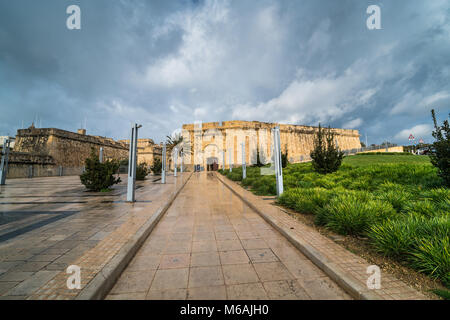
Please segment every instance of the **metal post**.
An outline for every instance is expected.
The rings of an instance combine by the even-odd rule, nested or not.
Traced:
[[[242,148],[242,178],[245,179],[246,177],[246,161],[245,146],[245,142],[241,144]]]
[[[222,170],[225,170],[225,150],[223,150],[222,153],[223,157],[223,161]]]
[[[229,172],[232,172],[232,155],[230,150],[229,153]]]
[[[179,148],[175,147],[173,156],[174,158],[174,177],[178,176],[177,175],[177,163],[178,149]]]
[[[137,154],[137,143],[138,129],[142,126],[134,124],[131,131],[130,146],[129,157],[128,172],[127,195],[127,202],[135,202],[135,186],[136,176]]]
[[[162,173],[161,182],[163,184],[167,183],[166,182],[166,144],[164,141],[163,145],[162,154],[162,170],[161,175]]]
[[[183,171],[183,162],[184,154],[182,151],[180,154],[181,159],[180,172],[182,175]]]
[[[279,128],[278,126],[273,129],[272,128],[274,143],[273,142],[274,148],[275,170],[277,189],[277,194],[278,198],[283,192],[283,184],[282,169],[281,148],[280,133]]]
[[[103,147],[100,147],[99,158],[99,162],[102,163],[103,163]]]
[[[6,177],[8,169],[8,163],[9,153],[10,141],[9,139],[5,139],[2,150],[2,155],[0,167],[0,185],[5,185],[6,181]]]

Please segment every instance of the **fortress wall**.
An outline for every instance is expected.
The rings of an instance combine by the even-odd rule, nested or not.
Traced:
[[[314,138],[318,128],[310,126],[280,124],[259,122],[255,121],[225,121],[220,124],[219,122],[202,123],[201,131],[197,129],[194,130],[194,124],[189,124],[183,125],[183,136],[190,139],[190,143],[194,151],[193,163],[206,166],[207,159],[212,154],[210,145],[226,146],[225,167],[229,169],[229,152],[232,152],[232,160],[234,165],[242,165],[242,154],[241,143],[245,142],[246,146],[246,155],[247,163],[251,164],[256,163],[256,151],[259,150],[262,160],[268,162],[272,156],[272,144],[271,129],[278,125],[280,129],[281,146],[284,153],[287,147],[288,157],[291,162],[299,162],[309,157],[314,145]],[[341,150],[345,150],[361,148],[358,130],[352,130],[333,128],[338,145]],[[223,159],[221,153],[215,152],[215,157],[219,158],[218,163],[222,166]],[[200,146],[196,147],[195,142],[199,141],[201,134],[209,136],[204,140],[201,140]],[[191,163],[192,156],[187,156],[183,159],[186,164]],[[215,136],[211,137],[211,132],[218,132]],[[208,152],[204,152],[206,148]]]
[[[105,159],[126,159],[128,156],[128,149],[126,145],[108,138],[80,134],[58,129],[50,128],[40,129],[42,128],[30,128],[18,130],[14,151],[18,152],[49,156],[53,158],[55,166],[72,167],[83,167],[86,158],[89,157],[92,148],[99,152],[100,147],[103,147]]]

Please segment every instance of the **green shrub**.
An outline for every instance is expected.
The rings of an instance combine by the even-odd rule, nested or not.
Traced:
[[[450,242],[449,237],[442,237],[435,236],[419,240],[418,247],[411,255],[411,266],[421,272],[428,274],[434,278],[441,279],[445,286],[450,286]]]
[[[321,188],[315,188],[307,189],[298,188],[294,189],[290,189],[282,194],[278,200],[279,203],[286,206],[299,212],[308,213],[317,213],[321,207],[322,209],[333,195],[331,191]]]
[[[408,203],[408,201],[412,199],[413,195],[410,193],[401,189],[397,190],[393,190],[392,189],[385,191],[376,193],[378,199],[384,201],[389,202],[394,208],[397,212],[401,212],[405,207]]]
[[[418,201],[410,201],[406,202],[403,208],[403,212],[411,213],[430,218],[436,215],[438,210],[437,209],[435,205],[432,201],[425,199],[426,200]]]
[[[432,133],[433,137],[437,140],[433,144],[430,150],[430,155],[431,163],[438,169],[438,174],[443,180],[447,186],[450,186],[450,127],[448,119],[444,121],[442,126],[438,126],[434,110],[431,110],[432,117],[435,129]]]
[[[396,213],[391,204],[383,201],[370,199],[365,195],[359,195],[358,194],[342,194],[335,197],[317,214],[316,222],[329,228],[338,233],[348,235],[364,235],[369,229],[372,224],[379,222],[391,217],[394,217]]]
[[[448,290],[436,289],[434,289],[431,291],[445,300],[450,300],[450,291]]]
[[[404,260],[409,253],[410,253],[416,242],[417,231],[420,221],[413,217],[406,220],[388,220],[372,226],[368,232],[368,235],[377,251],[387,256],[394,257]]]
[[[444,188],[438,188],[429,190],[423,192],[423,196],[430,199],[435,202],[437,203],[442,202],[446,202],[450,200],[450,189]]]
[[[108,189],[113,185],[121,182],[120,177],[116,178],[115,179],[114,174],[118,171],[119,165],[119,161],[114,161],[108,160],[101,163],[97,154],[96,153],[94,148],[92,148],[90,157],[85,160],[85,172],[82,174],[80,176],[81,183],[90,191],[99,191]]]
[[[404,218],[395,220],[389,220],[378,224],[371,227],[368,233],[369,238],[376,249],[383,254],[408,262],[411,266],[421,272],[424,272],[442,280],[446,285],[450,285],[450,249],[449,245],[450,229],[450,214],[434,217],[430,219],[423,216],[410,215]]]
[[[162,171],[162,163],[160,159],[159,158],[155,158],[153,164],[150,168],[154,175],[160,175]]]
[[[148,166],[145,162],[140,164],[136,167],[136,180],[145,180],[146,176],[150,173],[150,169],[149,171]]]

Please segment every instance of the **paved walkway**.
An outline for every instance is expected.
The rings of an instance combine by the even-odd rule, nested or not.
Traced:
[[[7,185],[0,188],[0,299],[75,299],[81,290],[67,290],[66,281],[68,276],[65,272],[68,265],[80,265],[83,289],[152,216],[188,175],[176,178],[169,176],[167,185],[162,185],[153,177],[149,177],[146,181],[137,183],[136,197],[139,201],[132,205],[125,202],[126,194],[126,176],[122,177],[123,182],[113,187],[114,191],[106,193],[96,193],[86,192],[78,177],[60,177],[7,180]]]
[[[257,214],[248,207],[213,175],[202,173],[195,173],[188,182],[121,276],[106,299],[351,299],[347,294]]]

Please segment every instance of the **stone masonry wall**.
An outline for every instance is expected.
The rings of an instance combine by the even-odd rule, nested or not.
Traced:
[[[51,128],[47,129],[35,128],[18,130],[14,151],[52,157],[56,166],[71,167],[83,167],[85,159],[89,157],[92,146],[98,154],[100,147],[103,147],[105,159],[126,159],[128,156],[128,149],[126,145],[108,138],[80,134],[58,129]]]
[[[227,169],[230,163],[229,159],[231,154],[231,164],[242,165],[242,149],[241,144],[245,142],[245,156],[247,164],[256,164],[257,149],[260,153],[260,157],[263,162],[269,162],[272,155],[272,144],[271,129],[278,125],[280,129],[281,147],[283,152],[287,149],[289,162],[299,162],[308,158],[313,148],[314,136],[318,129],[317,127],[298,125],[291,125],[250,121],[225,121],[221,123],[217,122],[203,123],[199,126],[192,124],[183,125],[182,132],[185,141],[189,141],[189,145],[193,150],[193,154],[185,153],[184,164],[199,164],[205,167],[208,162],[215,161],[222,167],[223,163]],[[361,148],[358,130],[352,130],[332,128],[335,133],[338,146],[341,150]],[[223,149],[225,153],[225,164],[223,160]]]

